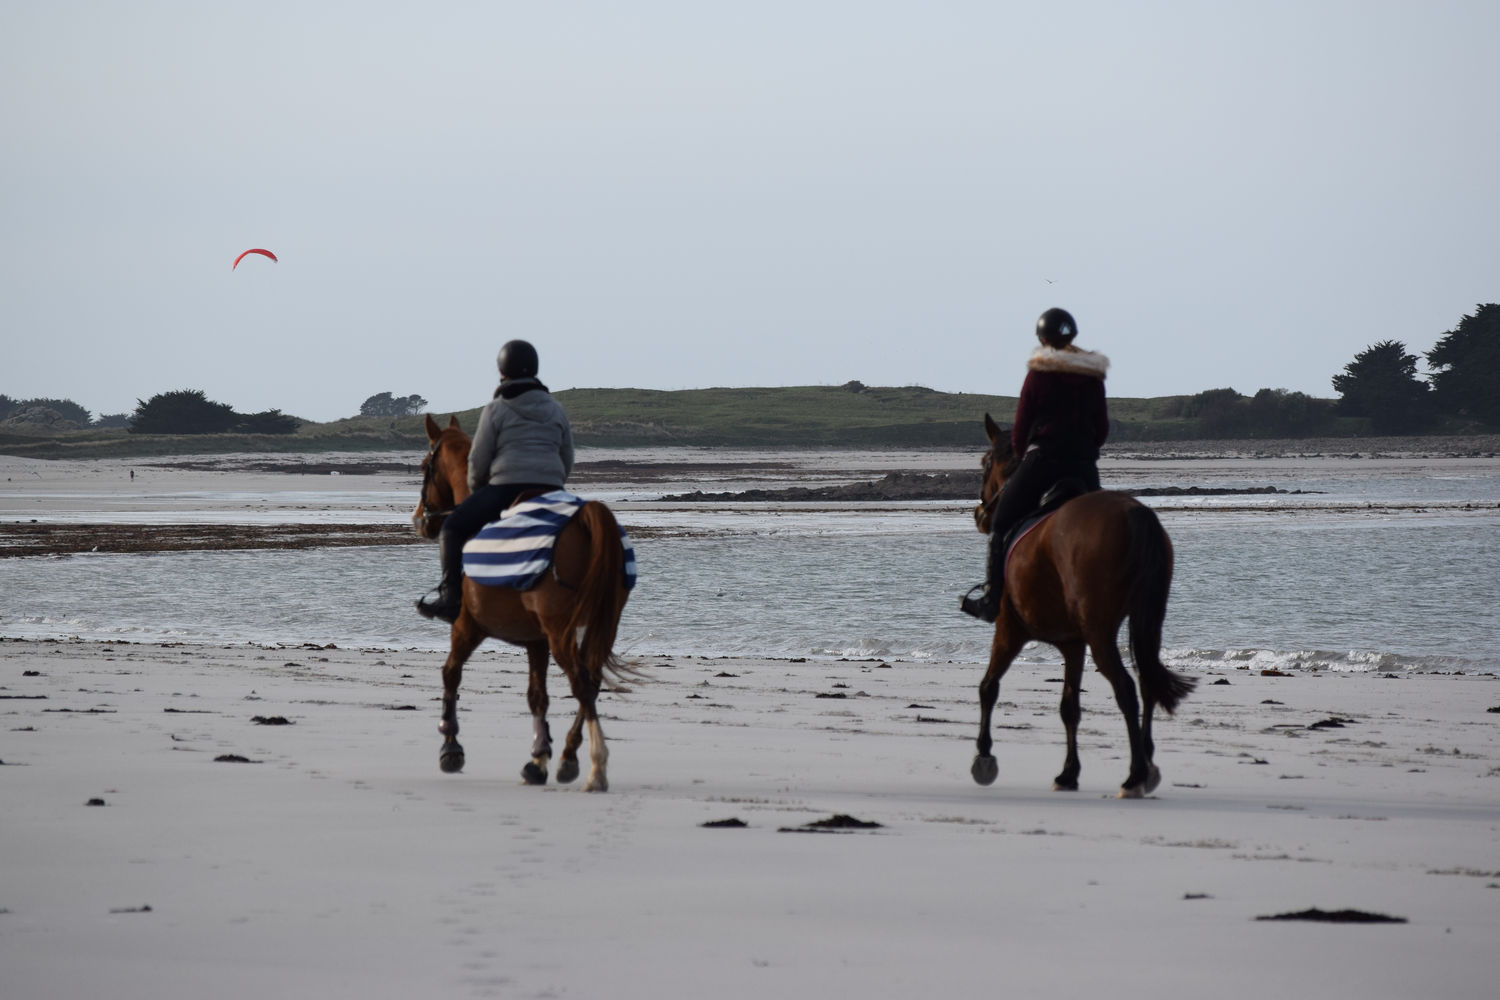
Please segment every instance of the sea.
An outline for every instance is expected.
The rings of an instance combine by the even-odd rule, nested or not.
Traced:
[[[1175,571],[1164,635],[1164,659],[1177,670],[1272,669],[1295,671],[1500,673],[1500,460],[1389,460],[1355,455],[1289,461],[1121,459],[1103,463],[1105,485],[1131,489],[1176,488],[1175,495],[1147,496],[1175,544]],[[611,460],[612,472],[576,489],[610,504],[634,538],[640,575],[621,623],[616,652],[629,657],[745,657],[796,660],[893,660],[983,664],[992,630],[958,612],[959,596],[983,578],[984,538],[974,529],[971,502],[717,503],[660,497],[694,491],[847,480],[884,468],[971,468],[973,456],[777,454],[769,473],[761,456],[713,454],[713,471],[688,454],[677,476],[632,483],[629,455]],[[416,615],[411,604],[437,582],[436,547],[409,545],[359,548],[73,555],[0,560],[0,637],[377,648],[443,654],[448,629]],[[296,477],[288,477],[283,496],[258,492],[259,519],[406,521],[418,481],[392,483],[388,490],[303,494]],[[143,514],[59,513],[66,518],[200,522],[221,519],[224,497],[186,491]],[[1020,661],[1060,663],[1056,650],[1033,643]]]

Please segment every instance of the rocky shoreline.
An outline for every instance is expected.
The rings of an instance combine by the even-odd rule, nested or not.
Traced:
[[[134,553],[182,551],[264,549],[301,549],[325,547],[380,546],[424,543],[408,525],[368,524],[259,524],[145,525],[110,523],[29,523],[0,523],[0,559],[90,553]]]

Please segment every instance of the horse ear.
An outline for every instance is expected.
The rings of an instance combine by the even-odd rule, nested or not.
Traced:
[[[993,420],[990,414],[986,412],[984,418],[984,425],[986,434],[989,442],[993,445],[1002,434],[1002,430]]]
[[[461,430],[461,426],[455,415],[450,415],[449,429]]]
[[[430,413],[425,415],[425,420],[426,432],[430,442],[435,442],[441,433],[441,430],[433,418]]]

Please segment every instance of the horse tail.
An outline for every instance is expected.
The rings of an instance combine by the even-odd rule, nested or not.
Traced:
[[[1154,512],[1146,505],[1135,505],[1126,514],[1128,543],[1126,566],[1128,585],[1129,647],[1144,693],[1171,714],[1182,699],[1194,690],[1197,681],[1180,675],[1166,667],[1160,659],[1163,624],[1165,618],[1173,568],[1173,554],[1170,541]]]
[[[613,652],[619,620],[628,594],[623,585],[625,560],[619,524],[610,509],[599,501],[588,501],[581,507],[575,519],[581,521],[589,536],[589,557],[582,581],[578,584],[576,598],[568,623],[566,640],[572,647],[573,660],[589,672],[596,682],[601,681],[607,671],[617,677],[630,673],[629,669]]]

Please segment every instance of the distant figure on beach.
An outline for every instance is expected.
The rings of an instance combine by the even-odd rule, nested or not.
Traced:
[[[993,623],[1001,605],[1006,539],[1012,528],[1036,508],[1047,491],[1064,480],[1077,480],[1087,492],[1100,489],[1097,460],[1108,433],[1108,418],[1104,381],[1109,361],[1104,355],[1073,346],[1078,326],[1069,311],[1054,307],[1040,315],[1035,330],[1041,344],[1030,357],[1011,432],[1012,451],[1020,458],[1016,471],[1008,477],[991,513],[986,582],[971,589],[961,602],[962,612]]]
[[[438,539],[443,578],[436,590],[415,603],[422,616],[453,622],[459,614],[462,594],[462,550],[465,543],[525,493],[562,489],[571,473],[574,460],[573,440],[567,414],[538,378],[539,358],[534,346],[525,340],[510,340],[501,347],[497,360],[501,381],[491,401],[483,408],[469,454],[467,479],[471,493],[446,518]]]

